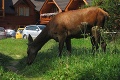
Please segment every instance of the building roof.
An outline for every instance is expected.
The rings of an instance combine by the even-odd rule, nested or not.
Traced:
[[[55,0],[55,1],[62,10],[64,10],[70,1],[71,0]]]
[[[55,1],[59,7],[63,10],[65,10],[65,9],[68,4],[69,3],[71,3],[69,2],[73,0],[55,0]],[[93,0],[84,0],[89,4],[91,4],[91,1]]]
[[[38,11],[39,11],[45,1],[46,0],[32,0],[30,1],[34,4],[36,8],[34,8]],[[14,4],[19,0],[11,0],[13,1],[13,5]]]
[[[11,14],[15,13],[13,5],[13,1],[17,1],[15,0],[11,0],[7,1],[9,0],[4,0],[5,2],[5,13],[10,13]],[[0,4],[1,4],[1,3],[0,2]]]
[[[20,0],[5,0],[5,13],[7,13],[14,14],[15,12],[14,8],[14,4],[15,4]],[[31,0],[31,1],[36,7],[34,8],[38,11],[39,11],[45,1],[46,0]],[[2,0],[0,0],[0,7],[2,3],[1,4]]]
[[[14,4],[19,0],[12,0],[14,6]]]
[[[58,5],[61,10],[65,10],[65,8],[66,8],[68,4],[72,2],[72,0],[53,0],[53,2],[54,2]],[[84,0],[89,4],[91,1],[92,0]],[[43,2],[42,5],[45,6],[43,4],[45,1],[49,1],[47,0],[42,0]],[[43,7],[38,8],[41,9]],[[41,0],[37,0],[40,1],[41,1]],[[35,0],[33,0],[33,1],[34,1]],[[81,1],[82,1],[83,0],[81,0]]]
[[[11,14],[15,13],[14,8],[14,6],[13,8],[14,4],[18,3],[16,2],[20,0],[8,0],[10,1],[6,0],[5,1],[5,12],[8,13],[13,13]],[[46,0],[31,0],[31,1],[35,6],[35,8],[38,12],[40,10]],[[54,0],[61,9],[64,10],[68,4],[71,0]],[[85,0],[89,3],[92,1],[90,0]],[[2,0],[0,0],[0,7],[2,3],[1,4]]]
[[[31,0],[36,7],[35,9],[38,11],[40,10],[43,5],[45,1],[46,0]]]

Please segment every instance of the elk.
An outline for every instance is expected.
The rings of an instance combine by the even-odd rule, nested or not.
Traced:
[[[59,56],[61,56],[62,50],[65,42],[69,55],[71,52],[71,39],[74,38],[79,38],[83,37],[81,35],[84,30],[86,34],[87,33],[90,33],[91,38],[92,50],[98,49],[98,44],[104,45],[101,47],[103,48],[105,52],[106,46],[106,44],[103,39],[101,43],[100,44],[100,40],[101,36],[99,31],[97,30],[101,27],[104,28],[104,24],[106,19],[109,18],[109,14],[102,9],[98,7],[91,7],[82,9],[67,11],[68,12],[63,12],[58,14],[50,20],[46,27],[47,28],[44,28],[42,32],[33,40],[31,36],[29,34],[28,40],[28,44],[27,55],[28,53],[27,59],[27,63],[28,65],[32,64],[38,52],[44,45],[47,42],[51,39],[53,39],[58,42],[59,42]],[[84,24],[87,23],[85,28]],[[96,35],[94,34],[95,32],[97,33]],[[97,28],[95,27],[93,26],[97,26]]]

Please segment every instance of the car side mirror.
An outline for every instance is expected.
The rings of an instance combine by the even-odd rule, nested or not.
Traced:
[[[39,31],[39,29],[36,29],[36,31]]]

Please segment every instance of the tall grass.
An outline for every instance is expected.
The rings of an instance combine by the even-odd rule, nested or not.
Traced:
[[[72,51],[71,56],[68,55],[66,49],[66,47],[64,47],[62,55],[62,58],[59,58],[58,55],[58,43],[57,43],[53,40],[51,40],[47,43],[44,46],[38,53],[36,58],[33,64],[29,66],[26,65],[26,54],[27,44],[26,46],[27,40],[21,40],[23,39],[18,40],[14,39],[8,39],[0,40],[0,64],[0,78],[4,80],[4,79],[13,80],[119,80],[120,78],[120,58],[119,43],[119,39],[116,45],[117,50],[116,53],[113,53],[115,49],[114,46],[113,42],[109,43],[107,48],[107,52],[105,53],[101,52],[101,50],[99,50],[97,51],[95,56],[92,55],[91,50],[91,46],[89,38],[85,38],[87,39],[81,39],[75,40],[77,39],[72,39]],[[18,69],[16,71],[10,70],[6,67],[11,66],[12,66]],[[11,64],[11,61],[16,61],[19,63],[15,65]]]

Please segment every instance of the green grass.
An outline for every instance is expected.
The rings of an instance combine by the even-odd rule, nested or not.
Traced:
[[[58,43],[57,43],[53,40],[51,40],[47,43],[44,46],[38,53],[36,58],[33,64],[29,66],[26,65],[26,59],[27,53],[26,55],[27,44],[27,40],[19,39],[8,39],[0,40],[0,80],[120,80],[120,44],[119,46],[120,41],[118,40],[114,45],[113,42],[109,43],[108,44],[106,53],[101,52],[101,50],[99,50],[97,51],[95,56],[92,55],[91,50],[91,46],[89,38],[85,38],[87,39],[72,39],[72,51],[71,56],[68,56],[67,52],[65,47],[64,47],[62,55],[62,58],[59,58],[58,55]],[[16,68],[16,70],[14,71],[15,70],[7,67],[11,66],[14,68]],[[14,62],[17,62],[16,66],[15,64],[14,66]],[[116,45],[116,49],[115,47]]]

